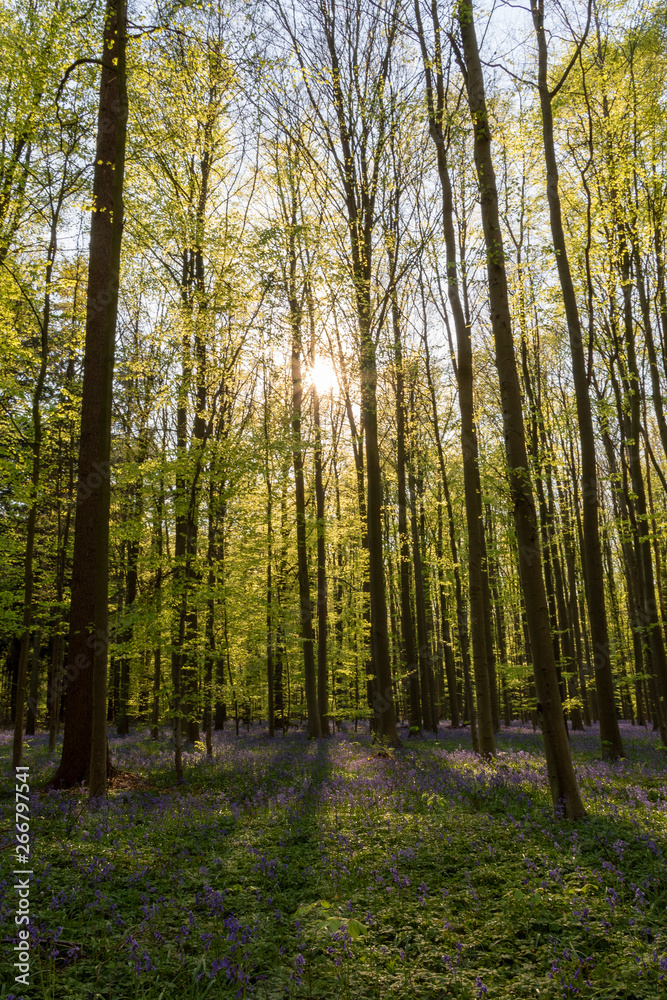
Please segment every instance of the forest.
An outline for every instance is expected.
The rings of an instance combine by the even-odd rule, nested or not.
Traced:
[[[179,997],[440,998],[583,997],[655,1000],[667,980],[667,237],[667,6],[660,0],[537,0],[476,5],[470,0],[0,0],[0,849],[14,850],[0,884],[0,939],[9,970],[0,997],[159,1000]]]

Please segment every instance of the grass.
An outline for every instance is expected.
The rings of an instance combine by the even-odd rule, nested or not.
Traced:
[[[653,1000],[667,993],[667,757],[654,733],[622,725],[628,758],[613,764],[600,759],[597,731],[572,735],[573,756],[589,817],[578,825],[557,821],[551,816],[540,735],[516,725],[499,735],[497,759],[487,763],[471,754],[469,732],[441,727],[437,739],[411,740],[389,755],[378,755],[365,732],[309,742],[299,731],[271,741],[260,728],[216,734],[212,762],[198,746],[185,755],[186,785],[175,787],[169,740],[152,743],[145,732],[109,741],[115,765],[143,779],[146,787],[113,791],[105,808],[93,813],[82,793],[36,792],[57,764],[42,735],[28,741],[24,762],[30,766],[31,798],[30,988],[22,991],[13,980],[16,898],[13,874],[13,782],[9,775],[11,734],[0,733],[0,858],[0,939],[6,961],[0,997],[88,1000],[178,1000],[209,997],[307,998],[352,1000],[600,997],[606,1000]]]

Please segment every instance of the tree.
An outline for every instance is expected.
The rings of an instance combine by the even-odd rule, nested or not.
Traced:
[[[318,33],[312,47],[307,48],[298,31],[296,18],[278,4],[280,20],[290,39],[302,75],[303,83],[328,152],[333,157],[344,196],[350,242],[350,267],[359,333],[359,352],[363,419],[366,450],[366,496],[373,665],[377,683],[373,696],[378,720],[378,734],[391,743],[397,740],[395,710],[391,678],[382,536],[382,487],[378,432],[377,367],[372,294],[373,238],[380,166],[388,138],[389,118],[385,90],[389,76],[393,46],[398,31],[400,2],[381,12],[364,5],[363,0],[357,0],[355,17],[341,19],[335,4],[322,3],[309,9]],[[314,66],[327,68],[321,86],[310,71]],[[346,51],[359,53],[354,64],[347,64]],[[364,67],[373,68],[371,73],[362,72]]]
[[[72,606],[70,617],[64,740],[60,765],[50,783],[55,787],[67,787],[88,780],[91,797],[106,796],[107,773],[106,704],[108,631],[108,562],[109,540],[111,404],[123,215],[123,190],[127,112],[127,97],[125,73],[126,33],[126,10],[124,0],[109,0],[105,19],[90,239],[86,312],[86,351],[84,372],[72,578]]]
[[[486,247],[489,303],[503,407],[503,421],[508,470],[512,494],[514,522],[519,553],[519,567],[541,716],[552,801],[556,810],[563,808],[566,816],[574,820],[585,815],[578,788],[562,719],[562,708],[555,666],[538,538],[538,530],[528,463],[520,390],[513,341],[494,167],[491,151],[490,125],[472,4],[460,2],[456,12],[462,47],[457,53],[465,82],[474,134],[475,165],[480,189],[480,204]]]
[[[442,217],[446,254],[447,293],[456,335],[457,353],[453,360],[457,382],[461,420],[461,445],[463,460],[468,543],[469,596],[471,612],[471,629],[479,727],[480,752],[488,756],[495,752],[493,720],[487,646],[487,609],[484,592],[484,531],[473,396],[473,362],[470,324],[466,321],[459,291],[458,268],[452,190],[448,161],[448,139],[444,117],[448,114],[446,88],[443,72],[440,36],[441,32],[436,4],[432,8],[434,43],[434,57],[429,54],[418,1],[415,1],[415,13],[426,82],[426,94],[430,136],[436,148],[438,173],[442,194]]]
[[[590,389],[579,310],[570,268],[562,220],[558,184],[558,171],[555,147],[552,102],[565,83],[584,43],[590,23],[592,0],[589,4],[586,28],[565,71],[555,85],[550,88],[548,78],[548,53],[543,0],[536,0],[532,12],[538,48],[538,84],[547,179],[547,195],[555,256],[569,333],[581,450],[581,470],[582,476],[584,559],[587,598],[592,642],[595,658],[595,673],[600,715],[600,736],[604,752],[614,759],[624,754],[616,713],[609,638],[605,602],[604,575],[599,523],[599,490],[597,478],[595,441],[590,396]]]

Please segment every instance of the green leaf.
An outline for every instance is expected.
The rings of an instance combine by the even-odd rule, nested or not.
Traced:
[[[353,918],[348,921],[347,929],[350,936],[355,941],[364,931],[364,927],[360,922]]]

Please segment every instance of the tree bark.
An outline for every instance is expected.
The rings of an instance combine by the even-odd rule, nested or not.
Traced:
[[[419,4],[416,0],[415,10],[426,78],[426,89],[430,136],[435,146],[442,199],[442,215],[446,254],[447,293],[456,335],[456,357],[453,361],[457,383],[461,424],[461,449],[463,461],[466,520],[468,535],[468,568],[471,635],[476,692],[480,752],[487,757],[495,753],[494,729],[488,668],[486,608],[484,598],[483,565],[483,537],[482,503],[479,487],[478,450],[474,413],[473,370],[472,343],[459,292],[458,267],[452,191],[447,158],[447,145],[443,127],[445,103],[439,21],[436,4],[432,5],[432,12],[435,43],[435,61],[430,58],[422,25]]]
[[[410,547],[407,520],[406,459],[406,428],[405,383],[400,316],[397,294],[394,288],[392,295],[392,322],[394,338],[394,361],[396,385],[396,401],[395,405],[397,437],[396,467],[397,481],[400,587],[401,628],[405,665],[408,675],[410,734],[415,735],[422,731],[420,689],[411,601]]]
[[[562,810],[567,818],[576,819],[585,815],[575,776],[566,735],[562,723],[562,708],[551,641],[548,612],[541,562],[537,522],[528,463],[519,381],[513,341],[494,167],[491,152],[491,139],[483,76],[475,28],[472,3],[460,2],[456,10],[463,47],[462,64],[474,133],[474,156],[480,191],[480,204],[486,249],[491,321],[494,337],[503,411],[503,424],[515,529],[519,553],[519,569],[531,647],[536,688],[541,710],[548,775],[555,812]]]
[[[41,629],[37,628],[34,633],[33,638],[32,658],[30,680],[30,692],[28,700],[28,706],[25,735],[34,735],[38,710],[39,669],[40,665],[40,653]]]
[[[274,669],[273,612],[273,580],[272,575],[273,553],[273,502],[272,479],[269,458],[269,403],[271,388],[270,377],[268,381],[265,372],[264,381],[264,399],[263,422],[265,449],[265,456],[264,469],[267,493],[266,506],[267,528],[266,599],[266,650],[267,672],[268,722],[268,734],[272,739],[275,734]]]
[[[610,645],[605,602],[604,573],[598,511],[599,503],[594,432],[590,399],[590,392],[579,312],[568,257],[561,212],[554,135],[552,97],[547,80],[548,60],[547,41],[544,28],[544,0],[533,0],[532,12],[538,47],[538,88],[542,118],[542,128],[547,178],[547,195],[552,236],[568,329],[580,440],[583,508],[583,556],[588,610],[595,664],[596,691],[600,716],[600,736],[604,755],[613,759],[625,756],[616,715]]]
[[[108,752],[106,733],[107,699],[108,600],[108,543],[110,496],[110,442],[113,369],[123,215],[123,190],[127,109],[125,66],[126,33],[125,0],[109,0],[106,11],[93,191],[86,311],[86,333],[71,598],[64,736],[61,762],[51,782],[54,787],[69,787],[88,780],[91,798],[106,795]]]
[[[297,260],[294,233],[297,224],[296,205],[294,201],[290,230],[289,247],[289,273],[287,286],[292,334],[291,363],[292,389],[292,453],[294,476],[297,545],[297,570],[300,606],[301,634],[304,668],[304,680],[308,720],[308,733],[311,738],[322,737],[314,653],[314,635],[308,561],[303,450],[301,426],[303,390],[302,377],[302,309],[297,293]]]

